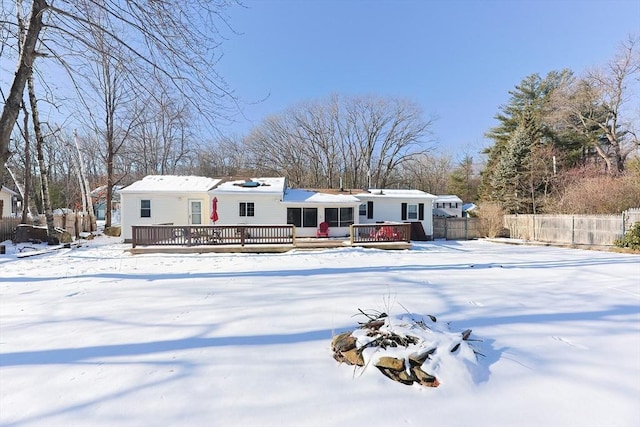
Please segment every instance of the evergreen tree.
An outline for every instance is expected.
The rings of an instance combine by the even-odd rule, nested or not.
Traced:
[[[528,195],[528,169],[532,144],[532,139],[529,130],[524,126],[520,126],[513,133],[506,146],[502,156],[498,160],[491,178],[491,189],[490,199],[499,202],[507,213],[517,213],[522,212],[527,203]]]
[[[472,156],[466,155],[449,176],[448,191],[449,193],[457,195],[465,202],[473,202],[478,200],[479,175],[475,172]]]
[[[527,77],[511,91],[509,103],[501,107],[501,111],[496,116],[499,124],[487,132],[486,137],[493,139],[494,144],[485,151],[488,156],[487,163],[483,172],[480,192],[483,198],[498,201],[498,195],[508,197],[507,210],[511,210],[518,206],[527,210],[533,210],[534,202],[529,205],[513,202],[521,197],[515,197],[517,183],[522,183],[529,179],[529,188],[530,200],[535,201],[535,192],[537,187],[532,180],[532,175],[527,176],[517,175],[510,176],[510,182],[504,182],[505,178],[516,171],[521,174],[531,169],[530,165],[522,164],[523,157],[511,158],[513,152],[522,152],[524,140],[529,142],[526,151],[530,152],[533,146],[546,146],[556,149],[558,153],[567,154],[568,161],[576,161],[575,147],[581,147],[581,139],[568,129],[560,129],[549,118],[553,112],[552,97],[555,91],[573,76],[570,70],[549,72],[544,79],[536,73]],[[557,152],[553,150],[542,150],[539,152]]]

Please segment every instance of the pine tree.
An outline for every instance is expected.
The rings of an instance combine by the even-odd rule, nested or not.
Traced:
[[[522,211],[527,202],[528,197],[527,184],[527,175],[529,163],[529,157],[532,145],[532,139],[528,131],[524,126],[520,126],[514,131],[497,163],[491,178],[491,186],[492,190],[489,198],[500,203],[505,211],[509,213],[517,213]]]

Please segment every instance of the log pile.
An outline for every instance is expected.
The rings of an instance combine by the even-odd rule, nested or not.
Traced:
[[[361,323],[357,329],[336,335],[332,340],[332,350],[334,359],[341,363],[365,369],[369,365],[375,366],[383,375],[395,381],[408,385],[416,384],[426,387],[438,387],[441,383],[435,376],[444,352],[454,357],[457,353],[463,352],[474,356],[480,354],[469,345],[471,329],[460,332],[449,332],[448,325],[437,321],[436,317],[429,315],[424,318],[411,315],[391,317],[385,313],[369,313],[359,310],[361,315],[365,316],[367,320]]]

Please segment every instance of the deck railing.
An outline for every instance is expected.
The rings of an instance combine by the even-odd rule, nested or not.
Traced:
[[[265,244],[293,244],[295,239],[295,226],[291,225],[240,225],[226,226],[204,225],[177,226],[172,225],[147,225],[143,226],[132,226],[132,247],[141,246],[168,246],[225,245]]]
[[[409,242],[411,234],[411,223],[398,223],[384,222],[386,223],[366,224],[357,224],[351,225],[351,240],[350,238],[351,244],[357,243],[380,242]]]

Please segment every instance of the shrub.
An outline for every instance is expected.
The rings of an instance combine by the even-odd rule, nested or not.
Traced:
[[[613,245],[624,248],[629,248],[633,250],[640,250],[640,222],[636,222],[627,232],[622,239],[616,239]]]
[[[494,238],[504,234],[504,211],[499,203],[493,202],[484,202],[478,206],[477,212],[477,216],[481,219],[482,223],[483,233],[485,237]]]

